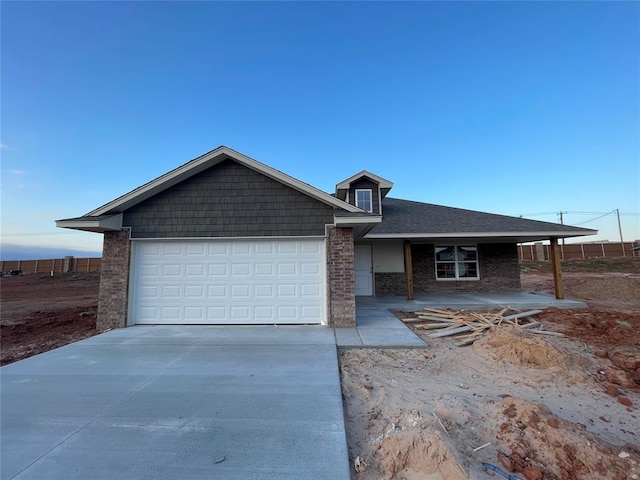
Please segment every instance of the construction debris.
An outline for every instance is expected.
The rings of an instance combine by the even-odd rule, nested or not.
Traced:
[[[403,319],[405,323],[413,324],[413,329],[436,330],[426,336],[431,338],[446,337],[456,335],[457,346],[466,346],[472,344],[488,331],[501,325],[513,325],[533,333],[557,336],[565,336],[561,333],[542,330],[542,324],[531,317],[543,312],[540,310],[533,310],[522,312],[507,306],[496,312],[490,312],[441,310],[425,307],[422,311],[416,312],[416,317]],[[459,335],[467,332],[471,332],[465,335]]]

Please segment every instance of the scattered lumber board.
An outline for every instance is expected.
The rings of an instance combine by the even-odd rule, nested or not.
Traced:
[[[413,324],[413,328],[425,330],[435,330],[426,336],[430,338],[456,336],[458,346],[471,345],[484,334],[492,329],[504,324],[518,327],[534,333],[556,336],[565,336],[561,333],[544,331],[540,322],[531,317],[543,312],[540,310],[520,311],[510,307],[505,307],[497,312],[492,312],[440,310],[426,307],[422,310],[414,313],[413,317],[403,320],[407,323]]]

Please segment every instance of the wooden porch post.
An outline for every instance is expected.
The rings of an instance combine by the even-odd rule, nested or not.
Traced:
[[[561,266],[560,251],[557,238],[553,237],[554,238],[550,238],[550,254],[552,265],[553,275],[555,294],[556,299],[564,299],[563,283],[562,276]]]
[[[404,259],[406,276],[407,296],[408,301],[414,299],[413,270],[412,269],[412,255],[411,244],[410,240],[404,240]]]

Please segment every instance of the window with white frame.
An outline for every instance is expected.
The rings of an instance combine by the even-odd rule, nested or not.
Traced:
[[[355,205],[363,210],[367,212],[373,212],[372,193],[372,189],[355,189]]]
[[[479,275],[477,246],[473,245],[448,245],[444,246],[435,246],[436,280],[470,280],[479,279]]]

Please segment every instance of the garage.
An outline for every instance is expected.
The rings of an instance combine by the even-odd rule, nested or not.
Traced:
[[[316,238],[293,238],[289,239],[231,240],[137,240],[132,242],[129,324],[325,324],[325,253],[324,240]]]

